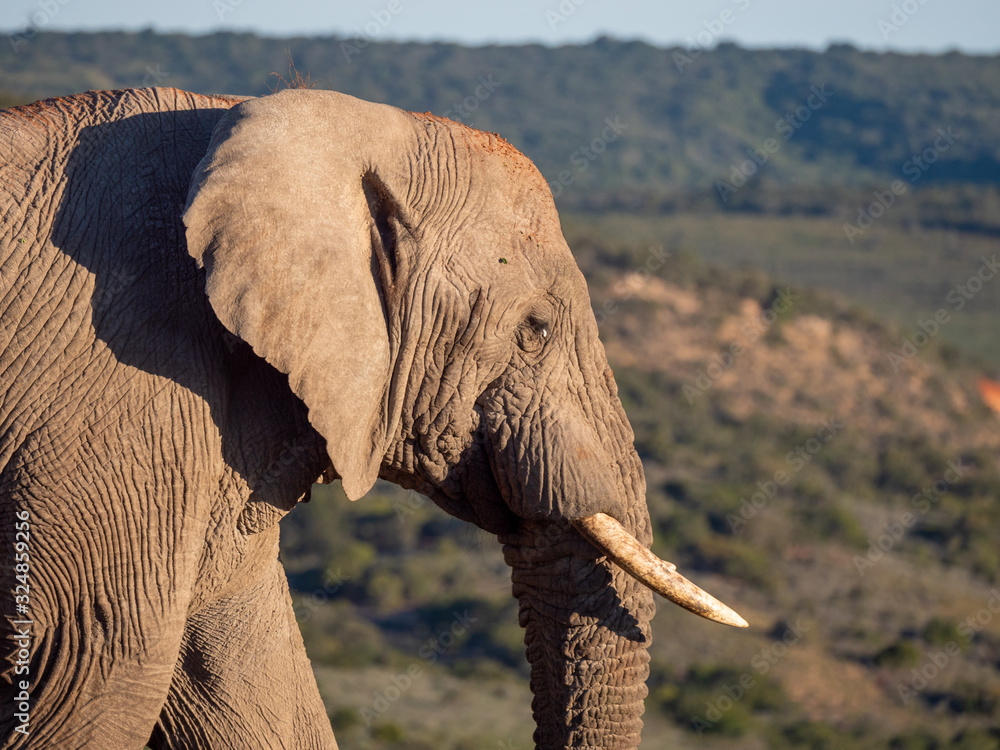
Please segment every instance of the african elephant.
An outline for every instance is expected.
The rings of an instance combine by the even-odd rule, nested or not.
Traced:
[[[17,700],[2,701],[3,747],[112,748],[337,747],[293,615],[287,583],[277,556],[278,523],[318,478],[339,479],[351,501],[365,495],[378,476],[424,494],[448,512],[498,536],[510,567],[530,662],[538,748],[635,748],[639,742],[653,601],[649,586],[698,613],[737,625],[744,621],[653,556],[642,466],[601,345],[584,280],[565,242],[548,186],[532,163],[500,137],[427,114],[415,114],[326,91],[288,90],[258,99],[204,97],[170,88],[84,93],[0,113],[0,254],[0,520],[7,538],[2,561],[4,644],[17,642],[4,672],[8,687],[30,690],[27,718]]]

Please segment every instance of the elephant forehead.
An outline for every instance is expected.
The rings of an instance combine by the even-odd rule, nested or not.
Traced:
[[[483,180],[478,227],[468,234],[470,244],[475,246],[475,254],[485,263],[494,266],[497,274],[508,277],[522,271],[528,274],[533,282],[550,288],[560,276],[572,276],[577,266],[562,233],[558,215],[547,187],[543,181],[541,189],[511,174],[504,174],[499,179]]]
[[[446,253],[466,276],[524,297],[534,290],[543,290],[561,295],[586,296],[586,287],[562,233],[557,211],[548,184],[532,161],[500,135],[471,128],[465,125],[427,113],[409,113],[423,131],[432,134],[432,141],[446,158],[433,160],[436,165],[447,165],[457,177],[451,184],[461,195],[452,198],[446,212],[447,240],[454,253]],[[434,206],[429,213],[442,213],[440,206]],[[422,152],[426,158],[437,151],[432,149]]]
[[[474,284],[496,289],[513,298],[523,299],[544,292],[562,297],[587,295],[583,280],[562,235],[549,238],[542,232],[515,229],[511,221],[500,227],[492,226],[484,231],[472,231],[458,238],[457,252],[447,254],[444,266],[452,272],[452,279],[466,279]]]
[[[562,233],[560,223],[549,186],[531,160],[498,135],[471,130],[479,152],[478,165],[482,171],[488,197],[485,202],[491,216],[504,240],[499,244],[511,247],[515,256],[519,253],[532,268],[535,274],[547,286],[577,267]]]
[[[421,127],[434,134],[433,143],[452,155],[460,173],[466,164],[472,181],[497,188],[496,198],[515,203],[525,196],[534,193],[538,197],[547,198],[551,203],[551,192],[546,181],[532,161],[499,134],[475,129],[461,123],[431,114],[410,112],[409,114]]]

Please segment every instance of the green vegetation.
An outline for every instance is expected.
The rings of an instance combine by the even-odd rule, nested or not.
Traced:
[[[562,204],[660,214],[715,205],[753,212],[823,214],[847,205],[849,220],[855,220],[856,207],[828,189],[832,186],[885,190],[892,179],[905,180],[910,188],[932,186],[943,190],[927,202],[941,208],[977,201],[977,187],[1000,183],[1000,144],[996,114],[1000,98],[1000,79],[996,57],[875,54],[836,44],[823,54],[802,50],[748,50],[726,43],[688,63],[677,58],[679,50],[603,38],[584,46],[463,47],[451,44],[370,43],[357,55],[346,55],[338,37],[270,39],[248,34],[222,33],[199,37],[119,32],[76,34],[42,32],[15,51],[11,44],[0,48],[0,89],[31,97],[59,95],[88,89],[164,85],[208,93],[263,94],[280,83],[274,73],[286,74],[289,56],[321,86],[372,100],[458,118],[478,128],[500,132],[535,160],[550,182],[563,185]],[[765,162],[723,203],[717,188],[751,157]],[[980,201],[981,219],[996,228],[997,193]],[[934,163],[912,160],[939,139]],[[938,130],[952,127],[954,143],[941,142]],[[774,152],[765,147],[769,137],[780,147]],[[606,142],[585,152],[596,138]]]
[[[737,634],[662,605],[655,621],[644,746],[663,747],[943,750],[1000,748],[1000,544],[1000,428],[975,391],[977,377],[997,374],[1000,277],[965,297],[968,281],[998,249],[1000,224],[1000,57],[875,55],[838,44],[822,54],[798,50],[748,51],[726,44],[689,62],[647,44],[603,39],[577,47],[464,48],[447,44],[372,43],[347,61],[337,39],[265,39],[251,35],[66,34],[45,32],[14,51],[0,47],[0,107],[92,88],[163,85],[205,92],[265,94],[293,59],[320,86],[419,111],[427,110],[501,133],[535,160],[555,191],[567,237],[589,281],[599,325],[645,468],[656,551],[749,618],[751,631]],[[283,520],[282,549],[299,623],[342,746],[365,750],[530,748],[530,698],[517,607],[497,543],[414,494],[381,482],[365,499],[349,504],[338,486],[316,488],[313,500]],[[943,308],[949,318],[909,355],[907,349]]]

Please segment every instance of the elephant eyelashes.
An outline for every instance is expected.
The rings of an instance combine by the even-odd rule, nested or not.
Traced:
[[[534,354],[540,351],[550,336],[550,328],[547,322],[532,317],[527,320],[518,328],[517,335],[517,344],[525,353]]]

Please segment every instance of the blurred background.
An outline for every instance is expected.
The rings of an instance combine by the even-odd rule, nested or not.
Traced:
[[[315,85],[497,131],[534,160],[552,187],[568,239],[589,282],[596,315],[645,466],[658,552],[753,623],[744,633],[704,621],[661,601],[655,622],[644,745],[653,748],[1000,748],[1000,115],[1000,7],[996,3],[905,0],[828,3],[746,0],[661,4],[574,0],[489,4],[424,0],[367,0],[351,3],[178,0],[153,5],[93,0],[8,0],[0,12],[0,107],[90,89],[167,86],[207,93],[263,95],[302,75]],[[532,747],[527,667],[507,570],[495,539],[447,516],[425,499],[381,482],[369,496],[351,505],[337,486],[323,487],[283,522],[283,551],[306,644],[341,746],[360,749],[513,750]]]

